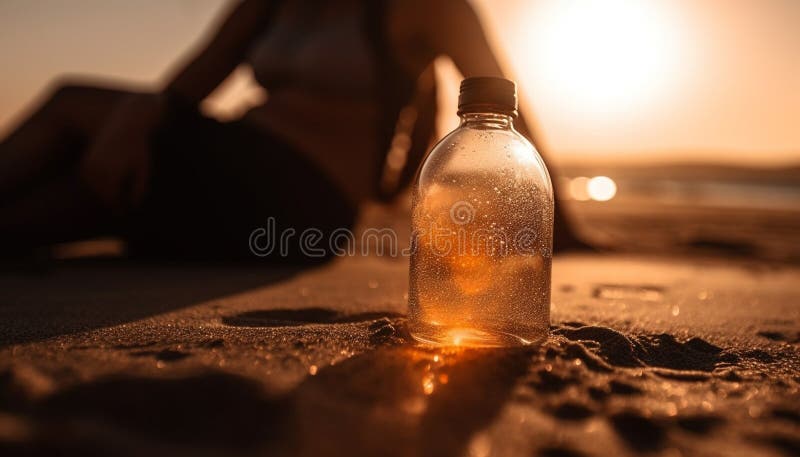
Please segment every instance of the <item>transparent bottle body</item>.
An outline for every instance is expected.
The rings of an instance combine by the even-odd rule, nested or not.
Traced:
[[[425,159],[413,187],[412,236],[412,252],[410,264],[409,317],[411,333],[416,340],[432,344],[474,346],[506,346],[530,344],[546,337],[549,327],[553,216],[553,192],[549,176],[542,159],[531,144],[515,130],[510,116],[491,113],[463,114],[461,125],[439,142]]]

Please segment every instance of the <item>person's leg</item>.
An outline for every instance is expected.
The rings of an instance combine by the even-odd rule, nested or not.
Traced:
[[[78,85],[64,85],[55,90],[47,100],[0,144],[0,256],[24,254],[34,248],[61,241],[66,241],[100,234],[107,230],[111,223],[110,215],[98,203],[81,182],[78,171],[80,156],[119,100],[129,92]]]
[[[223,124],[198,116],[193,120],[184,120],[164,129],[154,145],[154,166],[149,194],[130,227],[130,252],[135,255],[193,258],[229,258],[249,260],[263,260],[250,251],[250,235],[256,229],[267,226],[269,218],[274,218],[277,231],[294,230],[290,255],[284,257],[276,250],[268,259],[279,262],[315,260],[299,257],[296,246],[300,235],[306,228],[318,228],[328,235],[336,228],[349,228],[356,214],[327,177],[290,145],[281,140],[242,122]]]
[[[0,206],[12,202],[41,184],[62,173],[65,168],[76,162],[91,137],[102,127],[103,123],[115,106],[128,92],[120,90],[71,84],[57,86],[44,102],[0,143]]]
[[[28,254],[37,248],[48,246],[56,243],[84,239],[114,233],[113,217],[91,193],[82,182],[77,171],[73,169],[47,181],[27,194],[0,209],[0,257],[15,257]]]

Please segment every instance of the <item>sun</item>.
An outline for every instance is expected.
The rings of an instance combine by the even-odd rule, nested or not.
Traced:
[[[634,108],[664,94],[678,65],[680,46],[676,25],[664,3],[639,0],[565,0],[544,3],[535,13],[526,30],[524,39],[527,45],[528,58],[523,62],[523,78],[538,78],[538,85],[550,97],[557,97],[560,108],[607,113]]]

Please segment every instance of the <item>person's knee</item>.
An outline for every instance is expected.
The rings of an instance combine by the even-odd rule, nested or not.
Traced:
[[[66,78],[60,78],[51,83],[43,107],[43,111],[50,113],[62,113],[69,110],[73,107],[80,104],[81,98],[86,96],[91,88],[72,79]]]
[[[56,79],[51,85],[44,103],[36,115],[47,122],[66,123],[85,132],[91,132],[107,118],[123,97],[132,93],[123,89],[93,84],[89,81],[67,77]]]

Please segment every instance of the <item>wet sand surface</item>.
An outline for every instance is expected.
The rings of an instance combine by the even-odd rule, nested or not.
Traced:
[[[799,266],[739,259],[586,254],[554,259],[551,336],[541,346],[504,350],[437,350],[414,345],[405,331],[407,263],[399,259],[349,258],[306,270],[243,266],[154,265],[104,261],[64,262],[45,272],[22,275],[6,273],[0,276],[0,450],[1,454],[162,455],[424,455],[428,456],[755,455],[800,455],[800,270]]]

